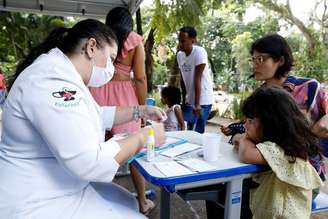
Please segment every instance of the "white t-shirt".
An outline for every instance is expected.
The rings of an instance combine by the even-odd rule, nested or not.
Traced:
[[[166,110],[167,118],[164,122],[164,125],[165,131],[176,131],[181,130],[181,127],[179,127],[179,123],[177,117],[175,113],[175,109],[176,107],[180,108],[180,105],[178,104],[176,104]]]
[[[211,76],[211,71],[209,67],[207,53],[205,49],[199,46],[193,45],[193,49],[189,56],[186,56],[185,52],[179,51],[177,55],[177,61],[185,84],[187,96],[186,100],[188,104],[195,105],[195,67],[201,64],[206,64],[202,75],[201,82],[201,92],[199,101],[200,105],[208,105],[213,103],[213,84]]]

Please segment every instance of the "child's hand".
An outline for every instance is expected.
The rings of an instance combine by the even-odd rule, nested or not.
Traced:
[[[239,142],[238,153],[240,161],[244,163],[259,164],[266,165],[267,163],[266,161],[260,152],[256,147],[256,144],[251,140],[247,137],[247,134],[242,134],[241,139],[240,137]]]
[[[225,126],[221,124],[219,124],[220,129],[223,134],[227,136],[231,135],[232,131],[228,126]]]
[[[245,134],[240,134],[238,133],[234,135],[232,139],[232,143],[234,147],[234,149],[237,153],[238,152],[241,138],[243,138]]]
[[[201,111],[202,109],[200,105],[197,105],[193,107],[193,113],[198,117],[202,116],[201,115]]]

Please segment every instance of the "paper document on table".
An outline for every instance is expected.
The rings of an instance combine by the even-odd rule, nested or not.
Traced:
[[[164,151],[160,154],[168,157],[172,157],[171,158],[188,152],[201,148],[201,146],[196,144],[188,143],[184,143],[179,145]]]
[[[202,160],[200,160],[195,158],[192,158],[183,160],[176,161],[179,163],[187,167],[192,170],[199,172],[202,172],[214,170],[216,169],[216,167]]]
[[[158,162],[153,164],[160,172],[166,176],[170,177],[175,176],[185,175],[193,173],[192,171],[174,161],[167,161],[165,162]]]
[[[167,137],[164,143],[155,148],[155,152],[156,154],[169,148],[171,148],[177,145],[182,144],[186,142],[188,142],[184,139],[172,137]],[[146,156],[147,148],[143,148],[141,151],[134,156],[128,160],[128,164],[130,164],[133,160],[144,156],[145,154]]]
[[[178,145],[186,142],[186,140],[178,138],[168,137],[166,138],[164,143],[155,148],[155,151],[161,151],[167,149],[165,148],[175,147],[173,146]],[[142,152],[146,152],[147,150],[147,148],[144,148],[140,151]]]

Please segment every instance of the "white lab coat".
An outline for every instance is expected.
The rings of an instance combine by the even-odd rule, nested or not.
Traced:
[[[58,219],[75,218],[81,219],[96,218],[116,219],[125,218],[144,218],[144,216],[138,213],[135,198],[126,191],[110,184],[119,166],[113,157],[120,151],[120,146],[114,141],[104,142],[104,129],[112,127],[116,107],[99,107],[95,102],[74,66],[70,61],[59,49],[55,48],[48,53],[42,55],[18,77],[7,98],[3,113],[3,129],[0,147],[0,218],[31,219],[54,218]],[[91,186],[89,182],[97,182],[108,183],[99,185],[99,191],[97,186]]]

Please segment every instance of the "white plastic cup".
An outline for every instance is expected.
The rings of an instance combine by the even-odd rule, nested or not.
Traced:
[[[203,133],[202,136],[203,150],[204,160],[210,162],[217,161],[220,154],[220,149],[221,135],[214,133]]]

